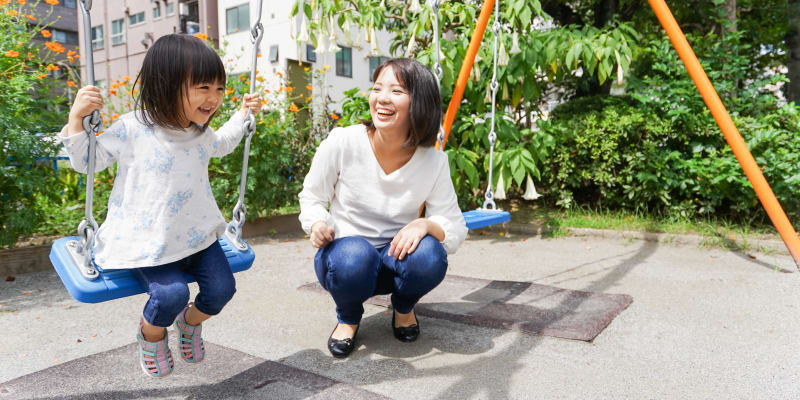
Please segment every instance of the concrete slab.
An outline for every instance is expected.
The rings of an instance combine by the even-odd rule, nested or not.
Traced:
[[[441,284],[422,299],[415,309],[419,315],[426,316],[491,328],[520,330],[524,332],[568,339],[591,341],[621,312],[633,302],[632,297],[627,295],[595,293],[560,288],[528,282],[489,280],[448,274]],[[389,295],[380,295],[369,299],[367,303],[390,308]],[[317,281],[303,285],[299,289],[326,293]]]
[[[296,289],[316,279],[313,267],[314,250],[305,239],[292,237],[250,240],[258,257],[250,270],[237,274],[237,293],[222,313],[203,325],[206,340],[263,360],[270,360],[391,398],[428,400],[465,399],[800,399],[800,388],[797,334],[800,330],[800,278],[790,257],[781,253],[747,253],[625,238],[561,237],[552,239],[496,233],[492,235],[471,235],[457,253],[449,257],[449,273],[481,279],[527,282],[586,292],[630,294],[636,300],[590,343],[454,322],[437,318],[421,317],[422,335],[415,343],[400,343],[391,335],[391,314],[383,307],[367,304],[355,351],[347,360],[332,359],[324,344],[336,322],[332,298]],[[53,270],[19,275],[14,282],[0,281],[0,383],[132,343],[146,297],[141,295],[99,304],[82,304],[71,299]],[[136,354],[121,355],[120,366],[136,367]],[[69,384],[55,377],[39,383],[44,389]],[[164,381],[151,379],[142,390],[159,389]],[[216,370],[213,352],[201,368]],[[175,382],[190,369],[179,361]],[[141,398],[168,398],[172,395],[144,394]],[[230,376],[238,372],[208,371]]]
[[[172,375],[159,379],[147,377],[142,371],[135,356],[138,345],[135,343],[58,365],[0,384],[0,399],[45,399],[54,400],[81,399],[114,400],[147,398],[172,399],[337,399],[388,399],[383,396],[309,372],[283,364],[256,357],[221,346],[206,342],[207,354],[212,355],[201,364],[193,365],[177,360],[178,354],[174,353],[176,365]],[[175,343],[177,338],[173,331],[170,342]]]

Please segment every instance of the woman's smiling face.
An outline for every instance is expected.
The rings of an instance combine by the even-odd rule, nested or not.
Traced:
[[[410,93],[397,79],[391,66],[386,66],[380,73],[375,81],[369,97],[370,112],[373,124],[378,130],[400,132],[407,136],[410,129]]]

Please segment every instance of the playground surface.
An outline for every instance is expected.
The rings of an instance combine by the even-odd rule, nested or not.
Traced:
[[[729,250],[610,237],[565,237],[549,239],[533,236],[472,233],[457,254],[451,256],[448,274],[472,280],[516,282],[597,293],[626,295],[633,299],[590,341],[566,339],[472,321],[420,315],[421,337],[416,343],[401,343],[391,336],[389,311],[384,306],[368,304],[357,340],[357,350],[346,360],[333,359],[324,345],[335,323],[332,299],[324,293],[300,288],[317,280],[312,267],[313,248],[299,236],[251,239],[257,258],[251,270],[237,274],[237,294],[222,314],[203,325],[208,346],[207,360],[196,366],[177,361],[174,375],[163,379],[146,378],[139,368],[134,346],[137,321],[146,298],[142,295],[99,304],[81,304],[70,298],[53,270],[18,275],[14,282],[0,282],[0,383],[0,399],[265,398],[295,399],[326,398],[467,399],[741,398],[754,399],[800,398],[800,348],[796,342],[800,324],[800,276],[788,254],[735,253]],[[531,295],[519,297],[533,307],[541,300]],[[474,292],[462,294],[466,302],[477,297]]]

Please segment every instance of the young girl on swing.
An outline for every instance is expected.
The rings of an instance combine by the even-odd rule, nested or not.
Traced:
[[[226,88],[226,75],[220,57],[201,40],[189,35],[172,34],[159,38],[148,51],[138,76],[140,95],[136,100],[135,110],[123,116],[97,138],[96,167],[98,171],[117,163],[117,172],[108,203],[107,217],[96,233],[93,255],[95,264],[105,270],[130,269],[149,294],[137,332],[140,364],[145,373],[153,377],[164,377],[173,370],[173,358],[168,345],[167,327],[173,324],[179,334],[181,359],[196,364],[204,359],[205,351],[201,334],[202,322],[219,313],[235,292],[235,281],[226,257],[217,240],[224,232],[226,223],[217,206],[209,184],[208,165],[210,157],[221,157],[232,152],[244,134],[243,124],[248,112],[259,113],[262,99],[256,94],[245,95],[242,107],[216,133],[208,126],[221,104]],[[82,118],[103,107],[103,99],[98,88],[87,86],[79,90],[60,138],[68,151],[73,168],[80,172],[87,172],[88,138],[82,126]],[[189,289],[183,273],[192,274],[200,290],[193,303],[189,303]]]

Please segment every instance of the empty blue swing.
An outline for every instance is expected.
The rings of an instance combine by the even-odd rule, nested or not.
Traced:
[[[493,28],[495,32],[494,47],[494,59],[493,66],[494,72],[491,83],[492,97],[491,130],[488,136],[490,144],[490,152],[488,178],[488,187],[484,195],[485,199],[481,208],[468,211],[462,213],[468,229],[478,229],[497,224],[510,221],[510,212],[498,209],[494,201],[494,195],[491,187],[493,180],[493,151],[496,140],[495,125],[495,105],[497,89],[499,85],[497,81],[498,39],[498,30],[500,26],[497,20],[497,12],[495,12],[495,23]],[[430,4],[434,18],[434,24],[433,28],[435,32],[433,36],[435,57],[435,63],[433,71],[437,84],[441,90],[441,81],[443,73],[440,60],[441,54],[440,46],[439,11],[441,0],[433,0]],[[441,125],[437,139],[440,149],[444,152],[445,134]]]
[[[91,257],[94,241],[94,236],[98,226],[92,214],[94,179],[86,179],[86,199],[85,218],[78,227],[78,236],[71,236],[56,240],[51,247],[50,260],[67,290],[74,299],[86,303],[97,303],[142,293],[146,291],[134,277],[130,269],[110,270],[103,270],[94,264]],[[256,121],[253,113],[248,113],[243,126],[246,131],[244,154],[238,201],[234,209],[232,218],[219,242],[228,260],[231,270],[235,273],[249,269],[253,264],[255,257],[253,250],[241,237],[241,231],[245,221],[246,211],[244,199],[247,170],[251,139],[256,129]],[[101,123],[99,112],[95,110],[91,115],[83,118],[83,127],[89,138],[89,144],[87,176],[93,176],[95,171],[96,134],[100,131]],[[251,40],[254,44],[250,82],[250,93],[255,92],[258,50],[265,30],[260,22],[262,1],[259,0],[258,19],[251,30]],[[85,48],[91,49],[90,14],[92,0],[79,0],[84,21]],[[95,84],[93,64],[93,55],[90,50],[87,54],[87,76],[90,86]],[[187,281],[193,282],[191,275],[187,274]]]

